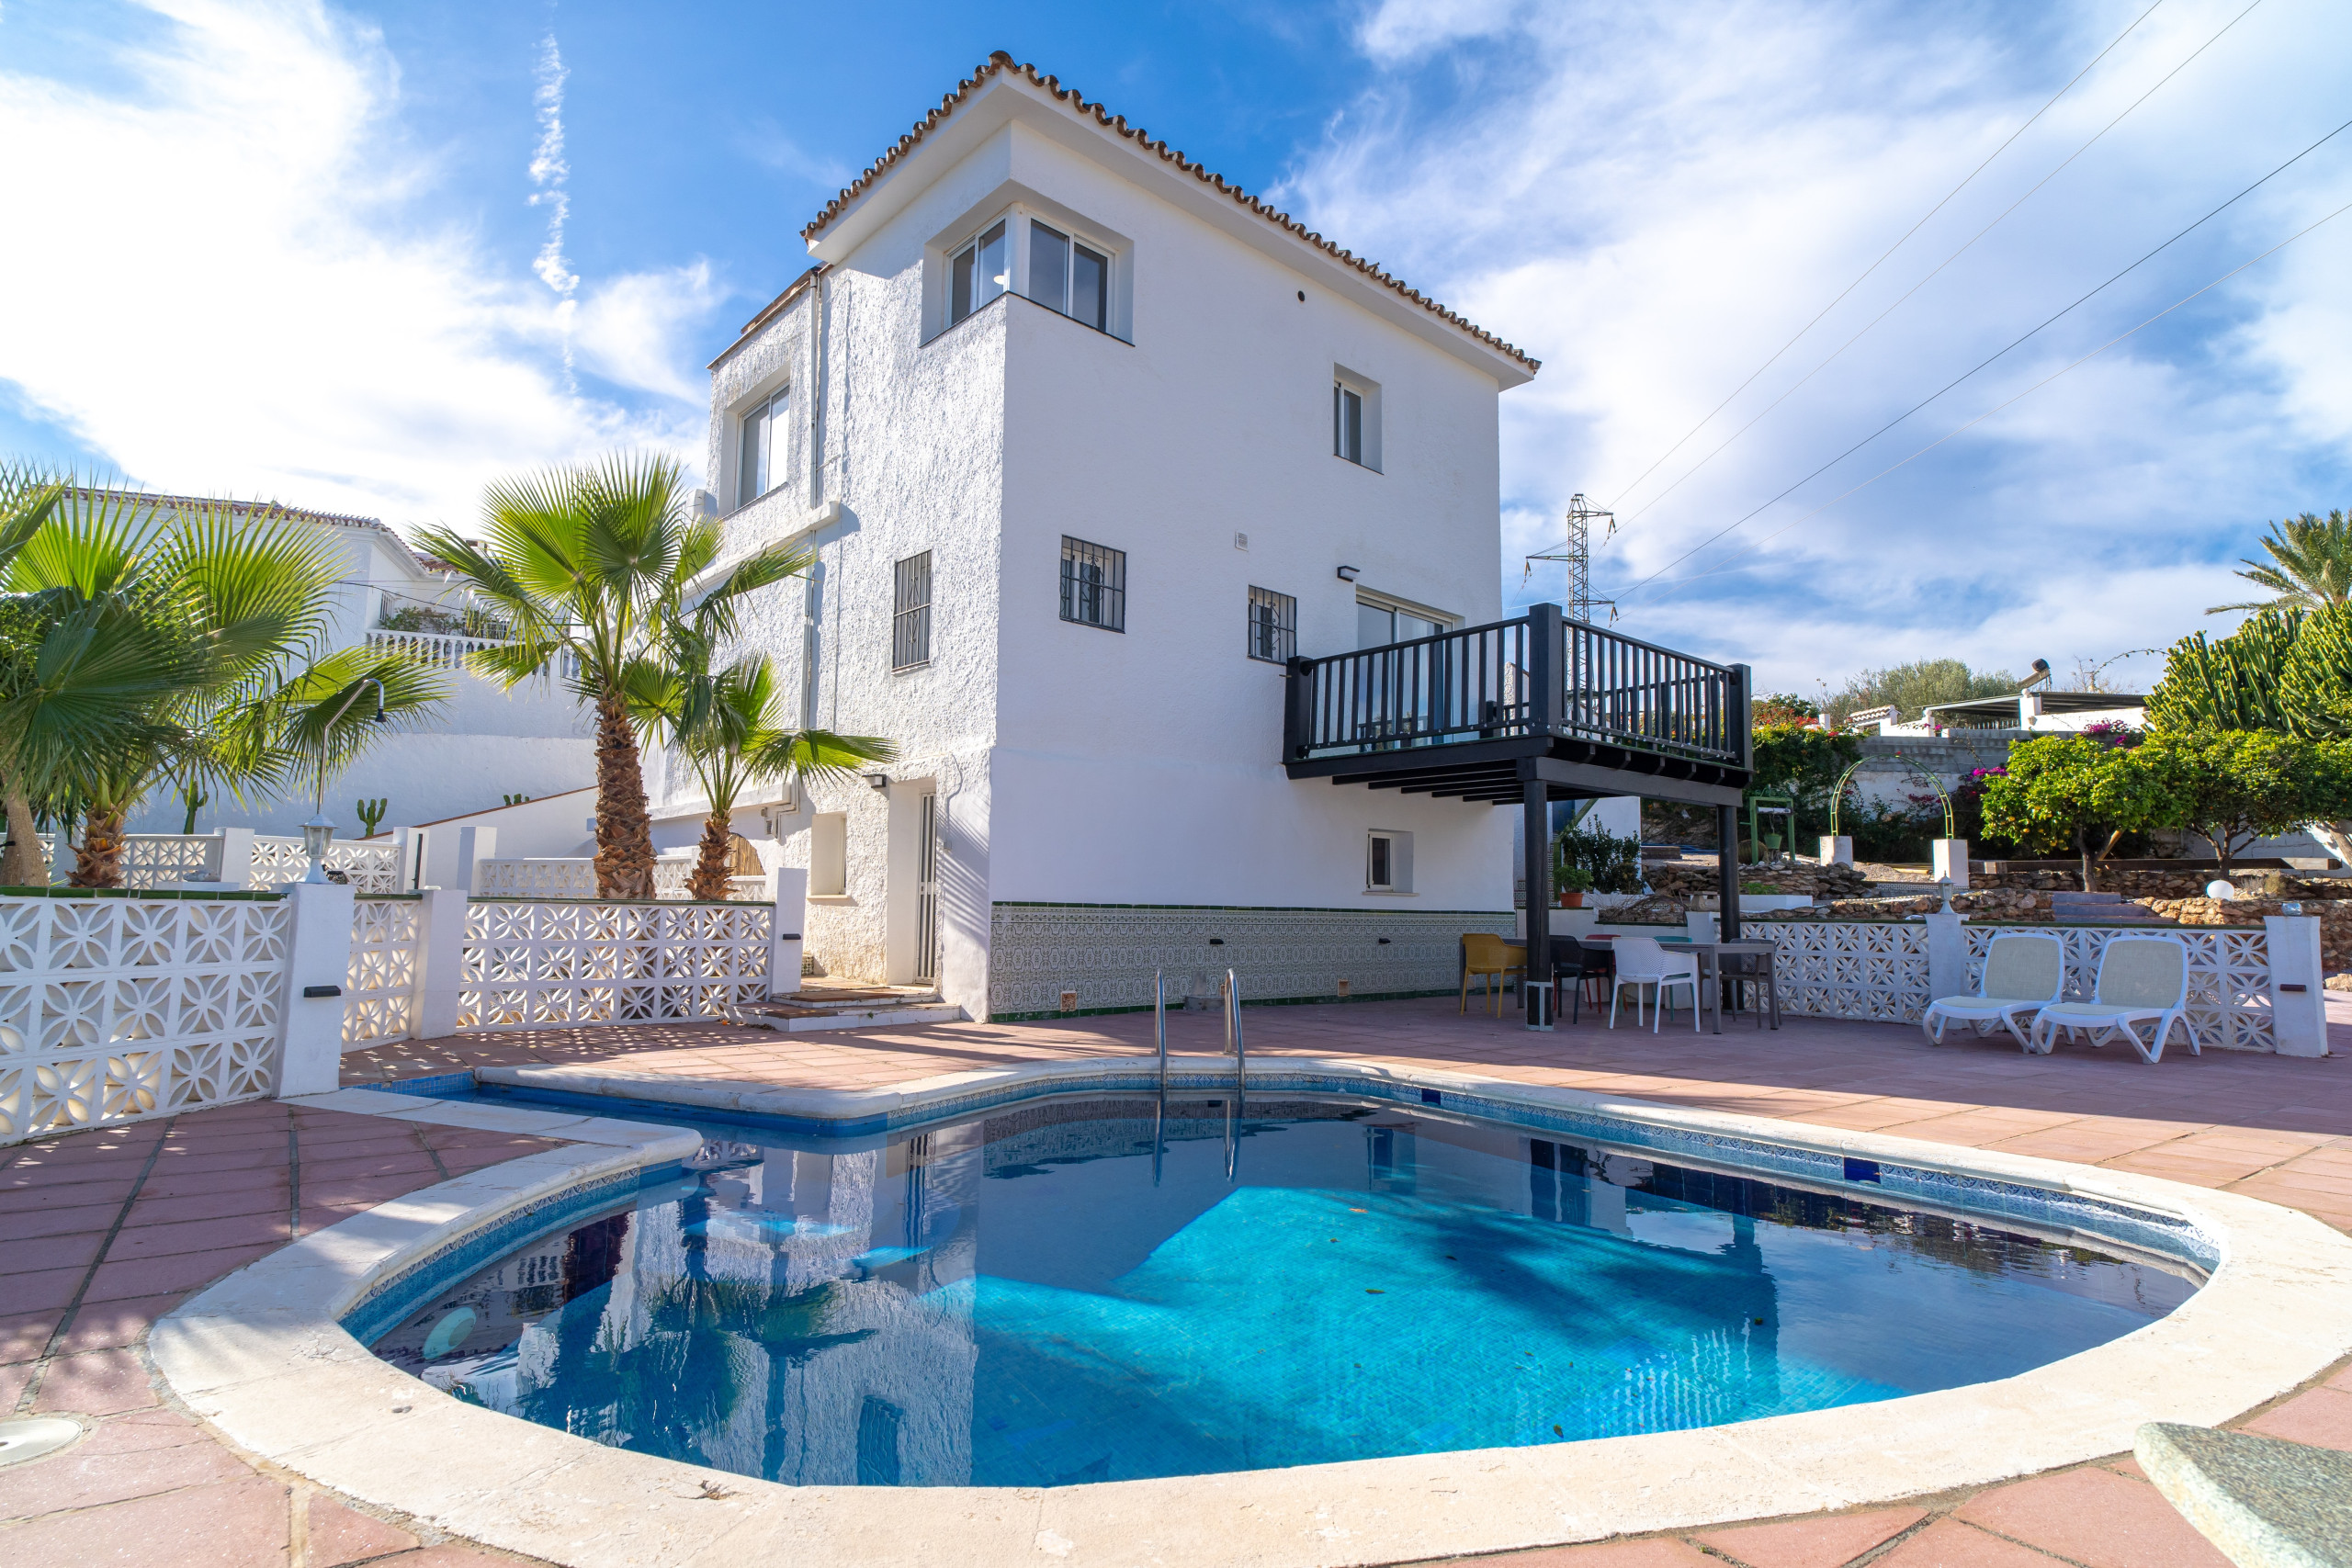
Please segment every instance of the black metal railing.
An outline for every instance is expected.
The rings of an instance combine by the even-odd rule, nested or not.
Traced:
[[[1523,737],[1579,739],[1657,753],[1746,767],[1748,726],[1745,672],[1565,617],[1557,605],[1540,604],[1520,618],[1320,659],[1294,659],[1289,666],[1284,754],[1289,761]]]

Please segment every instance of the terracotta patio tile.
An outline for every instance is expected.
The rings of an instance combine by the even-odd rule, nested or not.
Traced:
[[[250,1246],[287,1240],[287,1220],[282,1204],[272,1212],[210,1220],[149,1224],[127,1224],[116,1236],[107,1254],[108,1262],[209,1250],[216,1247]]]
[[[1746,1526],[1706,1532],[1691,1538],[1697,1542],[1752,1568],[1837,1568],[1901,1533],[1927,1517],[1926,1510],[1907,1507]]]
[[[107,1416],[158,1404],[159,1397],[152,1386],[149,1373],[133,1350],[118,1348],[60,1356],[47,1364],[36,1399],[36,1409],[44,1412],[64,1412],[91,1416]]]
[[[2058,1568],[2057,1559],[1948,1517],[1931,1524],[1872,1562],[1871,1568]]]
[[[2247,1422],[2239,1430],[2322,1447],[2352,1451],[2352,1391],[2333,1384],[2310,1390]],[[2352,1374],[2338,1373],[2339,1380]]]
[[[138,1344],[155,1320],[174,1308],[190,1293],[183,1292],[121,1300],[82,1303],[57,1347],[61,1355]]]
[[[62,1315],[62,1309],[0,1318],[0,1365],[31,1360],[42,1354]]]
[[[9,1270],[85,1268],[96,1259],[96,1250],[105,1238],[102,1231],[93,1229],[60,1235],[20,1238],[10,1237],[6,1244],[6,1267]]]
[[[132,1204],[126,1224],[148,1224],[187,1220],[220,1219],[252,1213],[285,1213],[288,1196],[283,1182],[275,1188],[253,1188],[223,1192],[207,1192],[183,1197],[154,1198],[143,1195]]]
[[[213,1171],[175,1171],[160,1165],[141,1190],[141,1200],[158,1200],[243,1192],[254,1190],[284,1190],[288,1179],[288,1168],[283,1160],[273,1166],[246,1167]]]
[[[2093,1568],[2228,1568],[2228,1559],[2182,1517],[2153,1485],[2094,1466],[2042,1475],[1981,1493],[1956,1510],[1953,1518],[1984,1528]]]
[[[209,1483],[250,1478],[252,1472],[223,1448],[209,1440],[158,1443],[159,1428],[121,1418],[104,1421],[81,1444],[50,1458],[0,1470],[0,1520],[32,1517]],[[11,1564],[20,1561],[11,1550]]]
[[[1707,1568],[1713,1561],[1683,1541],[1663,1537],[1619,1540],[1452,1560],[1458,1564],[1495,1565],[1498,1568]]]
[[[93,1274],[84,1303],[142,1298],[166,1292],[194,1291],[277,1248],[273,1245],[212,1248],[204,1252],[103,1262]]]
[[[102,1179],[57,1183],[0,1191],[0,1224],[14,1229],[17,1215],[34,1215],[61,1209],[106,1205],[118,1210],[137,1186],[134,1178],[109,1178]]]
[[[340,1568],[344,1564],[417,1547],[419,1539],[409,1532],[352,1508],[327,1495],[311,1494],[295,1505],[306,1507],[309,1568]],[[401,1560],[413,1564],[413,1557]]]
[[[362,1184],[379,1179],[402,1179],[435,1175],[436,1169],[428,1152],[412,1143],[402,1154],[376,1156],[359,1159],[304,1160],[300,1178],[306,1192],[319,1187]]]
[[[147,1496],[74,1515],[51,1517],[16,1528],[8,1536],[11,1568],[51,1568],[51,1564],[85,1568],[185,1568],[275,1563],[285,1561],[288,1526],[285,1487],[245,1471],[234,1480],[188,1488],[167,1496]]]
[[[0,1314],[23,1315],[61,1308],[72,1301],[88,1270],[84,1266],[0,1273]]]

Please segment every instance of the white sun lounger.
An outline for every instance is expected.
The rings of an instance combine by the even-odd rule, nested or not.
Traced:
[[[1981,1036],[1995,1023],[2007,1027],[2024,1051],[2035,1048],[2019,1017],[2027,1019],[2059,1000],[2064,987],[2064,942],[2055,932],[2019,932],[1996,935],[1988,946],[1978,995],[1935,998],[1920,1020],[1930,1044],[1940,1045],[1949,1022],[1969,1022]]]
[[[2047,1055],[2054,1046],[2056,1032],[2062,1029],[2087,1032],[2095,1047],[2117,1033],[2129,1040],[2144,1063],[2158,1063],[2175,1021],[2187,1031],[2192,1054],[2201,1054],[2195,1032],[2186,1016],[2188,953],[2186,943],[2177,938],[2152,935],[2111,937],[2102,953],[2092,1001],[2061,1002],[2041,1009],[2032,1032],[2034,1048]],[[2143,1043],[2136,1026],[2143,1020],[2154,1023],[2153,1039]]]

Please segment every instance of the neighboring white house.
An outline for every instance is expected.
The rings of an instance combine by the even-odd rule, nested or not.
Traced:
[[[808,724],[894,739],[900,758],[866,778],[749,803],[734,825],[810,873],[807,949],[833,973],[900,982],[931,978],[978,1018],[1148,1003],[1155,967],[1182,990],[1215,983],[1228,938],[1282,970],[1248,995],[1369,994],[1451,985],[1461,931],[1510,929],[1511,819],[1486,806],[1284,775],[1284,662],[1500,619],[1498,394],[1532,378],[1535,362],[1053,83],[996,56],[803,231],[817,261],[714,362],[709,468],[732,552],[787,539],[817,553],[811,574],[761,595],[745,615],[746,639],[772,653]],[[701,819],[690,776],[648,748],[659,845],[690,845]]]
[[[1958,731],[2020,737],[2041,734],[2079,732],[2098,725],[2118,724],[2144,729],[2146,698],[2141,694],[2032,689],[2008,694],[1927,706],[1917,720],[1900,721],[1892,706],[1857,711],[1848,721],[1849,727],[1891,737],[1936,737]]]
[[[463,653],[478,642],[442,629],[385,630],[385,622],[460,628],[464,592],[449,570],[417,555],[395,531],[376,519],[235,502],[240,519],[266,513],[319,531],[341,566],[324,644],[333,649],[365,642],[406,652],[443,670],[451,689],[450,699],[413,729],[389,730],[355,768],[329,782],[324,810],[345,838],[362,836],[355,803],[361,795],[387,802],[384,827],[436,820],[496,807],[509,795],[546,797],[594,782],[593,727],[571,696],[549,681],[532,681],[510,692],[459,667]],[[198,808],[198,829],[243,826],[272,834],[295,833],[315,808],[308,796],[242,804],[222,793]],[[179,832],[185,822],[185,804],[175,792],[154,795],[130,818],[133,832]],[[175,512],[220,504],[181,495],[143,496],[167,525]]]

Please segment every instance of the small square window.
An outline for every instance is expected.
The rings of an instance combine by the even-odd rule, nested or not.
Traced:
[[[1060,567],[1060,617],[1064,620],[1124,633],[1125,586],[1125,552],[1064,536]]]
[[[1249,590],[1248,611],[1248,651],[1250,658],[1278,663],[1286,663],[1295,653],[1296,598],[1252,585]]]
[[[930,659],[932,581],[932,554],[926,551],[899,561],[895,567],[894,610],[892,627],[892,670],[900,671],[926,664]]]

